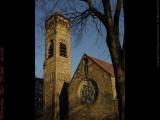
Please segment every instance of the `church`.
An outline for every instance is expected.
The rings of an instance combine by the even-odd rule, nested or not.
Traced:
[[[115,86],[115,77],[113,68],[112,64],[106,62],[84,53],[74,74],[71,77],[71,60],[70,33],[69,28],[70,23],[69,19],[58,13],[56,13],[48,17],[45,22],[45,27],[46,31],[45,36],[45,52],[44,71],[44,75],[42,87],[43,87],[43,93],[42,97],[43,101],[43,109],[42,116],[41,120],[118,120],[118,104]]]

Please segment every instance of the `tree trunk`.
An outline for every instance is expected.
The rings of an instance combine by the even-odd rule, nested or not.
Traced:
[[[119,111],[120,115],[119,113],[120,119],[120,120],[124,120],[124,114],[125,110],[124,112],[125,108],[125,82],[124,84],[125,80],[125,71],[121,68],[119,68],[116,72],[117,75],[115,76],[116,78],[116,84],[117,94]]]
[[[107,31],[107,35],[106,42],[108,46],[111,56],[113,66],[115,74],[116,84],[117,95],[118,101],[119,114],[119,118],[120,120],[124,120],[124,116],[125,100],[125,71],[123,63],[123,56],[120,44],[118,40],[115,38],[117,38],[115,34],[112,29],[108,29]]]

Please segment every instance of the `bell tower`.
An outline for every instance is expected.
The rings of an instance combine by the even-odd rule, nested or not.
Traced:
[[[60,104],[59,99],[60,95],[64,82],[70,82],[71,76],[71,64],[70,41],[70,37],[69,24],[69,20],[60,14],[59,13],[55,13],[55,14],[48,17],[45,22],[45,31],[46,29],[45,37],[45,52],[44,71],[44,89],[43,93],[44,97],[44,114],[45,120],[59,120],[60,118]]]

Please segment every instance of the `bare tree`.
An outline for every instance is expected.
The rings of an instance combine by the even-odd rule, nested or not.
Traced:
[[[119,120],[124,120],[125,99],[125,61],[124,63],[125,57],[125,47],[124,42],[125,44],[125,39],[124,39],[122,47],[121,47],[120,43],[119,24],[120,18],[120,14],[122,9],[122,5],[123,5],[125,0],[114,0],[115,2],[115,8],[112,8],[111,4],[111,0],[97,0],[99,1],[93,0],[68,0],[66,1],[64,0],[60,2],[62,2],[64,6],[63,5],[63,9],[61,6],[61,12],[70,19],[71,25],[71,29],[79,34],[78,38],[81,38],[86,28],[88,19],[89,20],[93,20],[92,21],[95,25],[99,34],[101,34],[101,28],[102,24],[105,27],[106,31],[106,40],[105,40],[110,52],[112,62],[114,69],[116,81],[116,86],[117,94],[119,109],[120,116]],[[42,5],[41,7],[45,13],[50,14],[50,11],[46,10],[47,9],[43,6],[47,3],[53,1],[51,0],[43,0],[40,2]],[[56,5],[57,6],[61,4],[57,2],[56,1],[54,5],[53,6],[54,9]],[[64,2],[68,4],[65,7]],[[83,8],[80,6],[83,5]],[[35,0],[38,1],[40,0]]]
[[[99,10],[96,7],[93,0],[81,0],[81,1],[86,3],[88,7],[84,10],[85,11],[80,12],[75,8],[73,9],[73,13],[71,13],[65,14],[70,18],[72,27],[76,29],[74,30],[78,30],[78,32],[82,33],[86,26],[87,20],[91,15],[92,19],[96,26],[98,32],[100,33],[100,24],[97,22],[101,22],[104,26],[106,29],[107,35],[106,39],[106,43],[108,46],[110,53],[114,69],[115,73],[116,80],[116,84],[117,94],[119,106],[120,120],[124,120],[124,116],[125,98],[125,65],[124,60],[125,54],[125,48],[123,43],[123,47],[121,49],[120,43],[119,26],[119,22],[120,14],[122,7],[122,0],[117,0],[116,3],[116,7],[114,11],[114,15],[112,15],[112,13],[111,4],[109,0],[101,0],[101,4],[103,5],[103,9]],[[125,39],[124,42],[125,44]]]

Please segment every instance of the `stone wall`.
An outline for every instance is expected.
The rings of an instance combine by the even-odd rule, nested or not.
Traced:
[[[89,66],[88,70],[89,72],[88,77],[89,79],[93,79],[97,84],[98,88],[98,95],[94,103],[90,104],[82,104],[79,93],[79,90],[81,85],[84,81],[84,72],[83,68],[82,61],[81,61],[79,66],[69,86],[68,96],[69,98],[69,120],[111,120],[118,120],[118,109],[117,102],[113,97],[112,85],[111,76],[90,60],[89,61]]]

